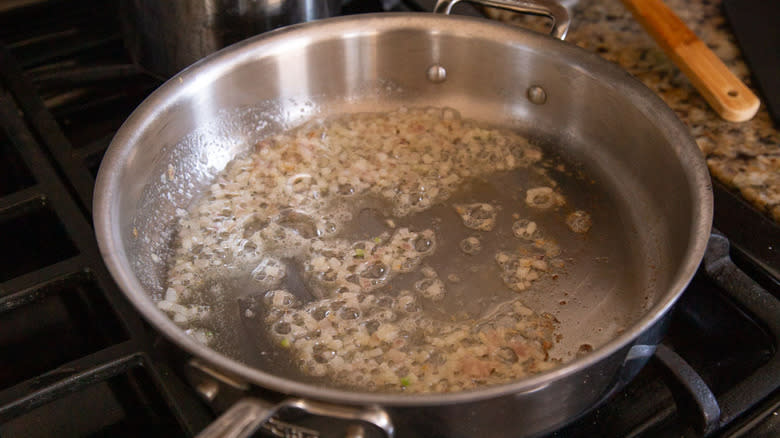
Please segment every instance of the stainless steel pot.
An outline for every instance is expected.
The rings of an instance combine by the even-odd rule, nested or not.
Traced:
[[[250,397],[237,404],[203,435],[245,436],[279,409],[294,408],[322,415],[371,422],[391,436],[533,436],[557,428],[589,410],[611,390],[634,377],[652,354],[664,330],[667,314],[697,269],[707,243],[712,219],[712,197],[709,176],[703,157],[687,131],[668,107],[643,85],[612,64],[559,40],[481,19],[425,14],[380,14],[338,18],[284,28],[238,44],[213,55],[175,76],[140,105],[117,133],[103,161],[95,193],[94,218],[99,245],[108,267],[126,295],[151,324],[218,374],[226,374],[282,401],[274,405]],[[151,295],[163,291],[164,264],[177,209],[186,207],[221,169],[253,140],[317,115],[391,109],[403,105],[453,107],[466,117],[529,131],[565,145],[566,152],[600,169],[613,184],[637,225],[635,249],[649,260],[639,274],[647,278],[645,290],[625,291],[628,297],[648,296],[644,312],[620,333],[593,352],[550,371],[504,385],[457,393],[412,395],[347,391],[301,383],[238,362],[196,342],[156,307]],[[490,5],[554,16],[554,35],[564,36],[568,20],[563,9],[547,2],[485,1]],[[577,315],[582,330],[597,330],[599,315],[621,310],[603,293],[598,306]],[[438,9],[447,12],[456,0],[440,2]]]
[[[124,40],[133,60],[157,75],[167,78],[200,59],[224,47],[249,37],[283,26],[335,16],[340,10],[342,0],[166,0],[121,0],[120,5],[120,16]]]

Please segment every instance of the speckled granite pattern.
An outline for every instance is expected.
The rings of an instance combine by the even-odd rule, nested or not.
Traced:
[[[766,108],[763,104],[755,118],[748,122],[736,123],[724,121],[712,110],[687,79],[636,21],[619,0],[581,0],[573,7],[572,22],[567,41],[597,53],[624,68],[661,96],[687,125],[707,159],[712,176],[734,189],[761,211],[780,223],[780,133],[773,126]],[[665,0],[666,4],[717,54],[734,73],[751,87],[751,78],[734,37],[722,12],[720,0]],[[517,15],[501,13],[496,15],[505,21],[527,26],[531,21]]]

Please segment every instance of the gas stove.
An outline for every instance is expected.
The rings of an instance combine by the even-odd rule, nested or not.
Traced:
[[[161,80],[131,62],[119,32],[117,2],[21,0],[0,4],[0,227],[0,429],[0,437],[75,436],[194,436],[217,417],[203,396],[204,389],[191,386],[181,374],[179,364],[188,359],[148,326],[128,303],[104,267],[98,251],[91,222],[92,189],[101,158],[116,129]],[[780,243],[780,227],[716,183],[715,228],[705,261],[675,309],[668,334],[651,362],[628,384],[608,395],[598,407],[551,437],[677,437],[682,436],[767,437],[780,435],[780,303],[777,252],[766,253],[767,242]],[[426,10],[430,2],[355,0],[344,5],[345,14],[384,10]],[[267,436],[317,436],[315,430],[278,427],[278,423],[263,429]]]

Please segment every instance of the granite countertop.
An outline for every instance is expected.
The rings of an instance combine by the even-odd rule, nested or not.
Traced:
[[[677,114],[688,127],[706,157],[712,176],[741,195],[763,213],[780,223],[780,133],[773,126],[766,107],[762,104],[757,115],[749,122],[735,123],[724,121],[712,110],[688,80],[663,52],[619,0],[579,0],[572,9],[572,22],[567,41],[597,53],[608,60],[617,63],[658,94]],[[734,36],[723,14],[720,0],[665,0],[666,4],[718,55],[731,70],[756,92]],[[539,26],[538,21],[510,13],[491,11],[491,15],[504,21],[526,26]]]

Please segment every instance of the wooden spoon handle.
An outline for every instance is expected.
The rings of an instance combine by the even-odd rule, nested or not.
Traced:
[[[734,122],[750,120],[757,112],[760,102],[757,96],[729,70],[717,56],[685,25],[683,21],[660,0],[622,0],[624,4],[632,13],[637,20],[661,47],[664,51],[689,79],[710,105],[723,119]]]

